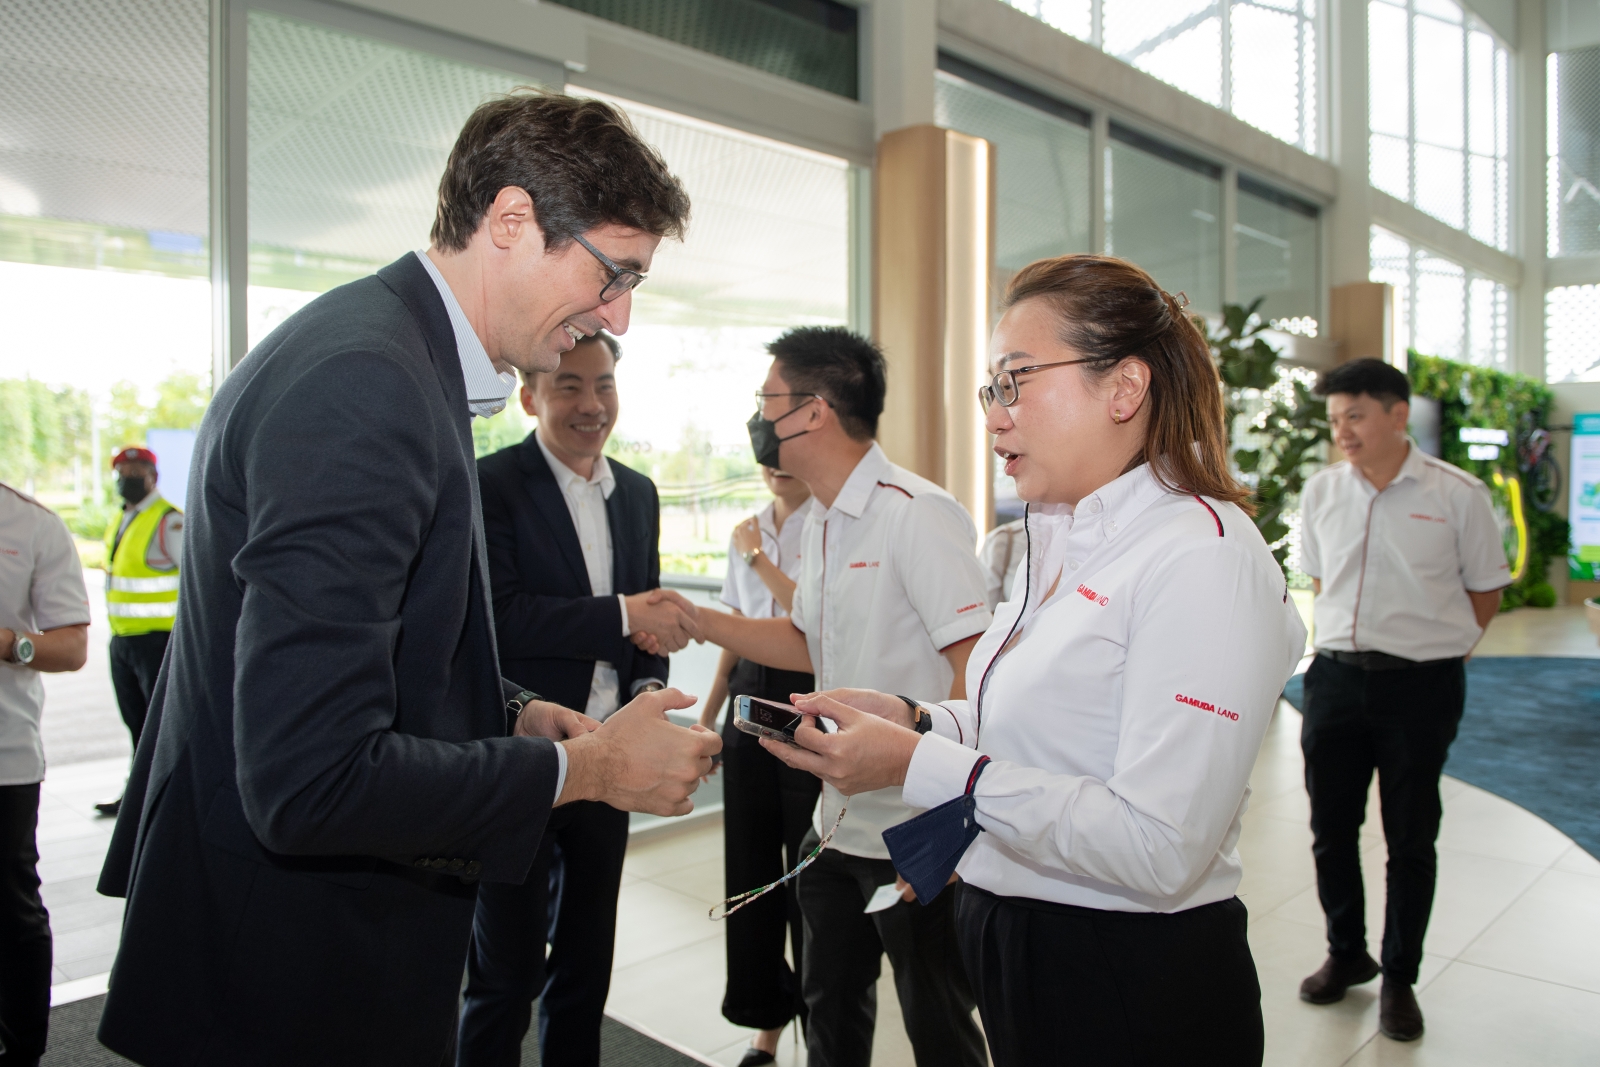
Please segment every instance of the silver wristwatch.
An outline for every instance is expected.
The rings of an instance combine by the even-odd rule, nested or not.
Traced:
[[[761,554],[762,549],[758,547],[745,551],[741,552],[741,557],[747,566],[753,567],[756,557]]]
[[[19,632],[15,634],[11,662],[21,665],[30,664],[35,654],[35,646],[33,641],[25,634]]]

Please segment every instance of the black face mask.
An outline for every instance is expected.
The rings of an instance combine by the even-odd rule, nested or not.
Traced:
[[[800,410],[805,405],[801,405],[784,414],[777,420],[765,419],[759,408],[746,424],[757,464],[781,471],[779,460],[780,447],[782,443],[811,432],[807,430],[785,437],[779,437],[776,428],[776,423]]]
[[[139,477],[122,476],[118,478],[117,487],[119,493],[128,504],[137,504],[145,498],[149,492],[145,478]]]

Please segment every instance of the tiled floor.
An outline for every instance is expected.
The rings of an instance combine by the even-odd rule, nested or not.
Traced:
[[[1490,794],[1447,778],[1438,893],[1418,996],[1429,1021],[1425,1038],[1411,1046],[1376,1037],[1376,984],[1356,989],[1339,1005],[1317,1008],[1296,999],[1297,982],[1320,963],[1325,950],[1310,855],[1296,712],[1282,705],[1252,776],[1254,795],[1240,844],[1246,872],[1240,894],[1251,910],[1251,940],[1263,988],[1268,1064],[1302,1067],[1326,1065],[1445,1064],[1455,1067],[1600,1063],[1600,864],[1538,818]],[[613,988],[608,1010],[722,1065],[737,1064],[749,1036],[719,1015],[724,978],[722,927],[708,920],[706,911],[722,897],[721,824],[714,816],[669,836],[635,840],[625,870]],[[126,765],[126,747],[100,662],[77,676],[49,679],[46,743],[52,762],[43,792],[40,820],[41,877],[56,936],[55,994],[62,1000],[101,991],[117,943],[122,902],[99,897],[93,890],[112,824],[93,815],[92,803],[119,791]],[[1493,622],[1478,655],[1600,655],[1578,609],[1509,612]],[[879,1023],[873,1062],[880,1067],[909,1067],[912,1063],[887,967],[879,988]],[[1371,936],[1381,932],[1383,848],[1374,794],[1365,835]],[[785,1033],[779,1060],[788,1067],[804,1062],[804,1052]]]

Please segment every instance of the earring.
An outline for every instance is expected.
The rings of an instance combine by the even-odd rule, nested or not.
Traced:
[[[1119,424],[1122,420],[1122,413],[1120,409],[1113,412],[1113,422]]]

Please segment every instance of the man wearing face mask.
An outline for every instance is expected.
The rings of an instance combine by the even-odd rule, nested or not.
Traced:
[[[109,646],[111,678],[121,714],[137,749],[154,686],[176,619],[184,524],[183,512],[160,495],[156,454],[142,447],[126,447],[111,460],[124,507],[106,530],[107,568],[106,598],[111,636]],[[116,816],[121,807],[121,796],[94,804],[101,815]]]
[[[790,330],[768,346],[773,359],[748,428],[758,462],[787,471],[810,486],[815,503],[807,510],[800,551],[800,571],[789,616],[756,619],[699,608],[697,618],[705,639],[765,667],[814,673],[818,689],[874,687],[890,692],[964,695],[965,666],[972,647],[991,622],[971,515],[944,489],[890,462],[874,439],[886,392],[886,363],[874,344],[842,328],[808,327]],[[898,882],[881,832],[913,816],[896,787],[851,796],[836,835],[797,882],[805,934],[802,988],[807,1011],[808,1062],[814,1067],[868,1067],[875,1028],[875,986],[885,953],[892,963],[901,1011],[918,1067],[975,1067],[986,1062],[983,1037],[972,1017],[974,1002],[956,951],[950,893],[921,906],[903,885],[902,901],[870,914],[863,910],[878,888]],[[846,798],[824,785],[813,832],[800,847],[804,855],[833,827]]]

